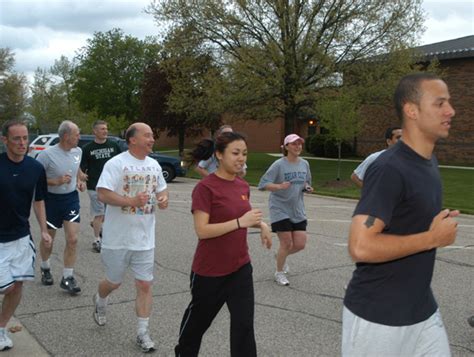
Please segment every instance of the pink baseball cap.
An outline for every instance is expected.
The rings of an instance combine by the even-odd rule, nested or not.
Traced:
[[[284,146],[285,146],[290,143],[292,143],[298,140],[302,141],[303,144],[305,141],[304,139],[296,134],[289,134],[289,135],[285,137],[284,142]]]

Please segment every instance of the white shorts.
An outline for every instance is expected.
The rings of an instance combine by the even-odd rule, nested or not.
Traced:
[[[403,326],[388,326],[370,322],[357,316],[344,306],[343,311],[342,356],[413,356],[432,356],[447,357],[451,356],[449,343],[439,309],[431,316],[426,320],[413,325]]]
[[[127,268],[130,267],[135,276],[135,279],[145,281],[153,281],[154,257],[154,249],[141,251],[137,251],[122,249],[113,249],[101,248],[101,259],[103,263],[107,280],[114,284],[121,284]]]
[[[88,194],[90,199],[90,213],[92,217],[102,216],[105,215],[105,204],[102,202],[98,200],[98,198],[96,190],[88,190]]]
[[[4,243],[0,243],[0,292],[2,292],[13,284],[14,282],[19,281],[34,280],[35,272],[35,264],[36,252],[35,245],[30,235],[24,237],[14,241]]]

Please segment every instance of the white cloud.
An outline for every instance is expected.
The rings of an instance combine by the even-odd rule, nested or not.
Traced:
[[[474,1],[470,0],[466,1],[451,1],[429,0],[424,0],[423,7],[427,16],[425,22],[426,31],[421,39],[421,44],[428,44],[462,37],[474,34]]]
[[[105,32],[115,28],[121,28],[124,33],[142,39],[148,36],[159,36],[159,30],[152,16],[144,12],[145,8],[150,4],[152,0],[0,0],[0,47],[10,47],[15,54],[16,64],[15,70],[26,74],[31,81],[37,67],[48,69],[62,55],[72,59],[80,48],[86,45],[87,39],[92,38],[95,31]],[[474,34],[474,1],[424,0],[423,7],[427,15],[425,25],[427,29],[421,40],[421,44],[437,42]]]

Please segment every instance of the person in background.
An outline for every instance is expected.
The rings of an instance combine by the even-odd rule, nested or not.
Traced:
[[[302,150],[304,139],[295,134],[286,135],[282,148],[284,156],[274,162],[261,178],[257,188],[270,191],[269,206],[272,231],[277,233],[280,243],[276,256],[276,271],[273,277],[278,285],[287,286],[289,282],[287,276],[289,268],[286,262],[288,256],[297,253],[305,248],[307,237],[306,231],[307,221],[303,198],[304,191],[310,193],[314,190],[311,186],[311,173],[309,163],[300,157]]]
[[[56,231],[64,225],[66,244],[64,252],[64,267],[60,287],[71,294],[76,294],[82,292],[74,275],[74,267],[77,256],[77,243],[80,225],[80,207],[78,190],[85,191],[85,176],[80,169],[82,151],[78,146],[80,131],[77,125],[71,121],[65,120],[58,127],[59,143],[43,151],[38,155],[37,159],[45,168],[48,186],[48,193],[45,200],[48,230],[54,242]],[[51,272],[50,256],[54,245],[46,246],[42,240],[40,244],[42,284],[51,286],[54,282]]]
[[[355,169],[351,176],[351,180],[360,188],[362,188],[365,173],[370,164],[375,161],[376,158],[387,149],[383,149],[385,150],[378,151],[371,154]],[[399,127],[391,127],[386,130],[385,134],[385,138],[388,149],[398,142],[402,136],[402,129]]]
[[[214,141],[207,138],[207,142],[202,140],[201,143],[203,150],[208,144],[209,149],[203,151],[205,158],[199,160],[198,164],[195,166],[195,170],[201,177],[205,177],[212,173],[216,172],[218,165],[218,161],[214,153]],[[220,135],[224,133],[234,131],[230,125],[222,125],[216,132],[215,136],[216,138]],[[247,166],[246,163],[239,174],[240,177],[245,177],[246,173]],[[207,158],[206,157],[207,155],[211,155]]]
[[[90,201],[90,209],[93,220],[91,224],[93,229],[95,238],[92,246],[94,251],[100,252],[101,246],[101,233],[105,210],[105,205],[97,199],[96,186],[104,166],[107,161],[121,152],[117,142],[107,139],[108,133],[107,123],[102,120],[97,120],[93,125],[93,132],[95,136],[94,140],[87,144],[82,149],[81,169],[87,176],[87,188]]]
[[[97,184],[97,191],[99,200],[106,204],[106,209],[103,230],[101,257],[105,270],[105,278],[100,281],[97,293],[93,296],[94,308],[93,316],[96,323],[100,326],[106,325],[106,310],[108,296],[121,285],[123,278],[128,267],[134,272],[137,296],[135,304],[137,320],[137,328],[136,343],[143,352],[150,352],[155,350],[155,344],[149,334],[149,319],[151,314],[153,298],[152,289],[154,265],[155,231],[155,219],[156,205],[160,209],[166,209],[168,205],[168,194],[167,185],[163,176],[161,167],[158,162],[147,155],[152,152],[154,141],[153,132],[147,124],[136,122],[127,129],[125,137],[128,145],[128,151],[122,153],[107,161]]]
[[[35,275],[35,267],[36,249],[30,230],[29,218],[32,205],[41,231],[41,240],[45,246],[51,246],[51,238],[47,230],[44,200],[47,193],[46,175],[43,166],[35,160],[27,156],[28,144],[28,129],[23,122],[16,120],[8,120],[2,127],[2,140],[7,151],[0,154],[0,209],[1,213],[0,218],[0,293],[4,296],[0,316],[0,351],[6,350],[13,347],[13,341],[9,338],[6,327],[20,302],[23,288],[23,281],[33,280]]]
[[[198,242],[190,275],[192,299],[183,316],[180,329],[178,344],[175,348],[175,356],[198,356],[202,337],[225,303],[230,313],[230,355],[251,357],[257,355],[254,328],[254,290],[252,274],[252,267],[248,251],[247,236],[247,228],[252,227],[260,228],[262,244],[270,250],[271,244],[271,233],[269,228],[262,220],[262,212],[258,209],[252,209],[249,201],[250,191],[249,184],[239,176],[247,157],[246,141],[242,135],[232,132],[220,134],[216,139],[215,154],[219,162],[217,170],[199,181],[192,193],[192,213]]]
[[[402,77],[395,91],[394,98],[395,109],[402,123],[403,138],[389,150],[384,152],[367,169],[360,198],[353,215],[349,233],[349,253],[357,265],[346,291],[343,310],[342,356],[451,356],[449,342],[439,309],[431,288],[437,248],[453,244],[457,233],[456,210],[442,209],[442,186],[437,160],[433,153],[437,140],[447,138],[455,112],[450,103],[450,95],[446,83],[434,74],[422,72]]]

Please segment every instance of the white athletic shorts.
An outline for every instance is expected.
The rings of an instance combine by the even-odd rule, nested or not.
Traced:
[[[90,213],[92,217],[102,216],[105,215],[105,205],[103,202],[99,201],[96,190],[88,190],[88,194],[90,199]]]
[[[413,325],[403,326],[388,326],[370,322],[357,316],[344,306],[343,311],[342,357],[354,356],[375,357],[386,356],[430,356],[447,357],[451,356],[449,343],[439,309],[426,320]]]
[[[36,252],[35,245],[30,235],[24,237],[14,241],[4,243],[0,243],[0,293],[10,287],[14,282],[19,281],[34,280],[35,272],[35,266]]]
[[[154,257],[154,249],[141,251],[137,251],[122,249],[113,249],[101,248],[101,259],[103,263],[107,280],[114,284],[121,284],[127,268],[130,267],[134,274],[135,279],[145,281],[153,281]]]

